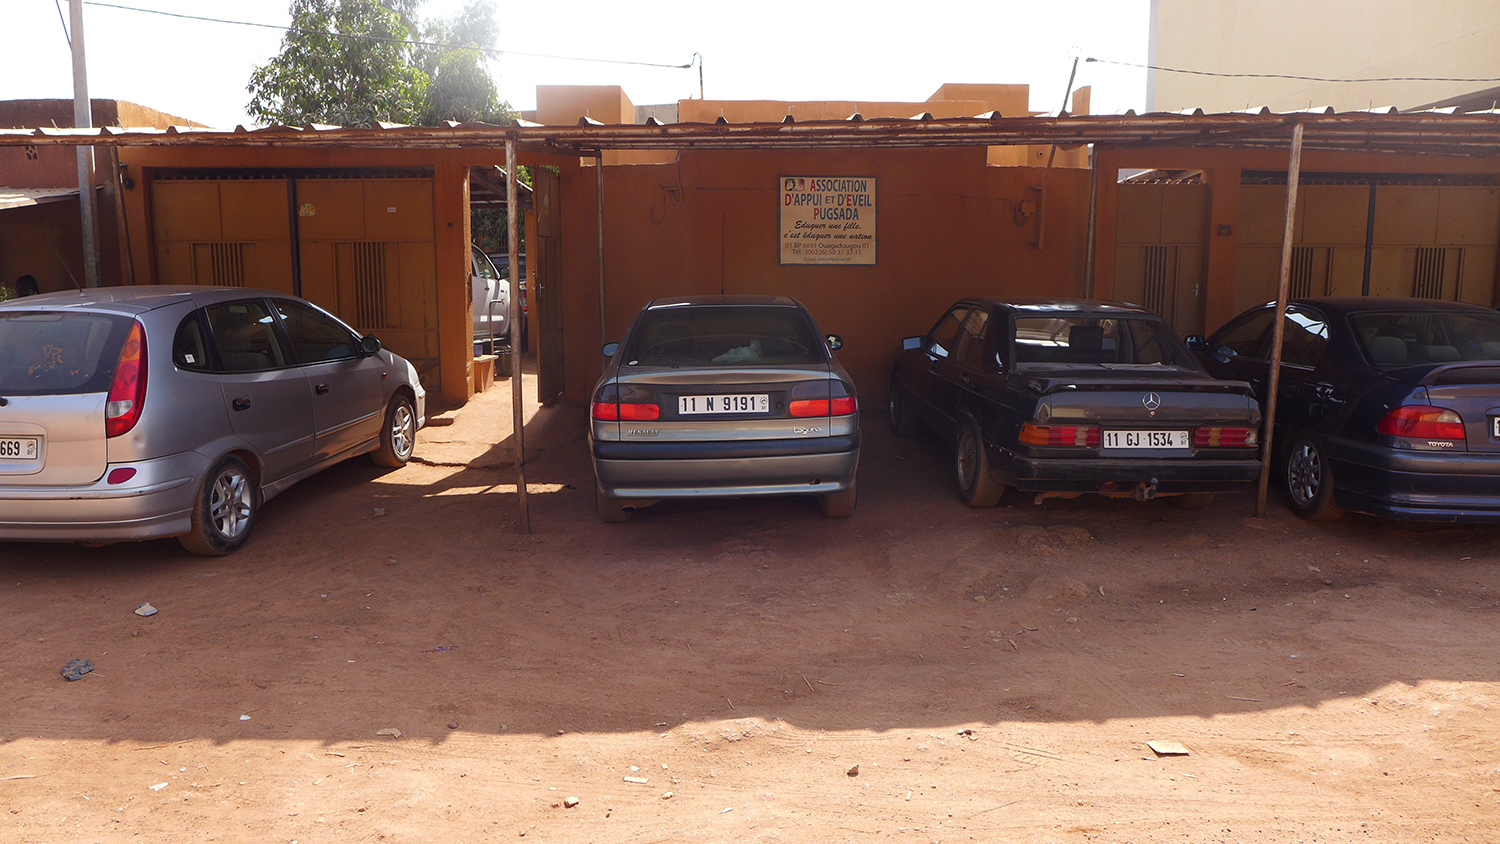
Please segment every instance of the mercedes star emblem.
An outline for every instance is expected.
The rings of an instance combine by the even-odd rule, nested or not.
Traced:
[[[1149,410],[1156,410],[1161,404],[1161,398],[1157,393],[1149,392],[1143,396],[1142,402],[1145,408]]]

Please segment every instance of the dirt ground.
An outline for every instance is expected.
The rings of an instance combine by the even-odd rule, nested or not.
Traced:
[[[597,522],[579,408],[528,408],[532,536],[518,533],[508,444],[509,384],[504,382],[421,433],[416,464],[388,473],[356,459],[303,483],[268,505],[250,546],[228,559],[192,558],[169,541],[111,547],[0,544],[0,840],[117,842],[822,841],[1211,842],[1494,841],[1500,817],[1500,529],[1411,527],[1354,516],[1332,524],[1299,523],[1279,502],[1259,521],[1248,493],[1190,513],[1165,502],[1008,500],[995,510],[967,510],[951,492],[948,454],[932,439],[893,440],[878,413],[866,413],[858,512],[849,521],[825,520],[806,498],[662,504],[625,526]],[[72,658],[92,659],[95,672],[69,683],[58,672]],[[1146,741],[1179,741],[1190,755],[1158,758]],[[148,619],[131,612],[144,601],[161,611]]]

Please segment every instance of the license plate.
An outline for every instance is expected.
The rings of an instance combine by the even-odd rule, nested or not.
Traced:
[[[1190,436],[1188,431],[1104,431],[1103,436],[1103,448],[1108,449],[1186,449],[1190,447]]]
[[[1500,416],[1491,416],[1490,420],[1493,438],[1500,439]]]
[[[732,395],[705,395],[679,396],[679,415],[727,414],[744,413],[769,413],[769,396],[765,394],[746,394]]]
[[[16,437],[0,437],[0,459],[23,460],[34,460],[38,457],[39,439],[32,437],[20,438]]]

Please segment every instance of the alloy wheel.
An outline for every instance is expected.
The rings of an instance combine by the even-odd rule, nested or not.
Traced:
[[[1287,481],[1289,492],[1296,503],[1305,506],[1311,503],[1317,495],[1323,480],[1321,457],[1313,443],[1303,439],[1294,445],[1288,465]]]
[[[979,462],[978,445],[976,439],[968,429],[960,432],[956,453],[957,479],[961,490],[969,490],[973,485],[975,480]]]
[[[407,403],[403,402],[398,404],[392,417],[391,430],[391,441],[392,449],[402,461],[409,459],[414,446],[415,420],[413,411]]]
[[[219,474],[213,485],[210,503],[210,512],[213,523],[218,533],[228,540],[237,539],[248,530],[253,509],[253,494],[249,479],[244,472],[235,467],[229,467]]]

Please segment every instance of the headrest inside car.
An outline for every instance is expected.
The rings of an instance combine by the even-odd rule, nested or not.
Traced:
[[[1074,325],[1069,332],[1068,348],[1073,351],[1092,353],[1102,351],[1104,330],[1102,326],[1084,326]]]
[[[1385,335],[1372,337],[1368,342],[1367,349],[1375,365],[1387,365],[1405,363],[1408,354],[1405,342],[1401,338]]]

